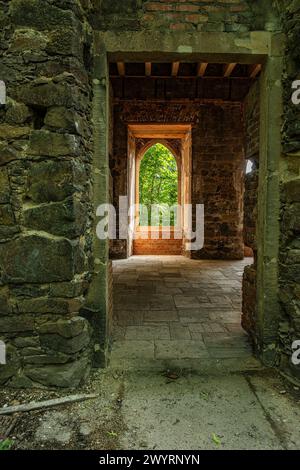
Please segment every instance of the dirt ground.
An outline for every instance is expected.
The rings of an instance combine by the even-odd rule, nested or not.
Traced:
[[[288,383],[272,371],[260,371],[217,374],[202,374],[179,370],[175,371],[124,372],[108,369],[94,374],[89,383],[73,393],[97,393],[97,398],[82,402],[59,406],[52,409],[21,413],[10,416],[0,416],[0,435],[4,438],[8,431],[12,449],[77,449],[116,450],[146,449],[151,450],[254,449],[300,449],[300,389]],[[1,389],[0,407],[70,395],[70,391],[22,391]]]

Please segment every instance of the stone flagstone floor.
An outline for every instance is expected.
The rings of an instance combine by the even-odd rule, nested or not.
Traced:
[[[244,266],[252,262],[251,257],[241,261],[190,260],[180,256],[134,256],[127,260],[113,261],[114,289],[114,320],[111,362],[112,367],[144,369],[150,367],[162,366],[196,367],[201,364],[202,368],[213,361],[225,364],[226,360],[229,364],[252,359],[252,351],[248,337],[241,327],[241,285]]]

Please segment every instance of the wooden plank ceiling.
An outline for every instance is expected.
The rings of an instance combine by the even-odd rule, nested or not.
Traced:
[[[218,64],[212,64],[204,62],[196,63],[188,63],[176,61],[171,63],[154,63],[150,62],[140,63],[124,62],[110,63],[110,73],[111,77],[115,78],[119,77],[142,78],[142,77],[168,79],[168,78],[193,79],[205,79],[228,78],[237,80],[254,79],[258,77],[262,68],[262,64],[250,64],[252,65],[234,63]]]

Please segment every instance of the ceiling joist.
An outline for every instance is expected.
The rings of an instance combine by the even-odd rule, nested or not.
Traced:
[[[254,65],[249,65],[248,71],[250,79],[251,78],[256,78],[259,73],[260,73],[262,69],[262,65],[260,64],[252,64]]]
[[[121,76],[125,76],[126,69],[125,68],[125,63],[123,62],[117,62],[118,75],[119,74]]]
[[[230,64],[225,64],[224,67],[224,78],[227,78],[231,76],[237,64],[235,63],[228,63]]]
[[[117,77],[140,78],[147,77],[155,79],[174,79],[178,78],[183,79],[196,79],[198,78],[213,79],[231,78],[237,80],[248,80],[257,78],[262,70],[262,64],[242,64],[239,68],[237,63],[217,64],[211,64],[206,62],[190,63],[183,63],[179,61],[174,61],[170,64],[164,64],[148,62],[132,64],[128,64],[128,68],[123,60],[115,63],[114,67],[114,72],[110,72],[112,77]],[[169,69],[165,65],[170,65]]]
[[[145,65],[145,75],[149,77],[151,76],[152,72],[152,63],[150,62],[146,62]]]
[[[206,70],[208,66],[208,63],[199,63],[197,67],[197,76],[200,77],[204,77]]]
[[[172,71],[171,73],[172,77],[176,77],[178,74],[179,69],[180,65],[180,62],[178,61],[172,63]]]

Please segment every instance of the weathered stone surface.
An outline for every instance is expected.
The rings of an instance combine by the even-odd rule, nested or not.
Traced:
[[[64,134],[54,133],[47,131],[41,130],[39,131],[33,131],[30,136],[28,152],[30,155],[59,157],[60,156],[75,156],[79,154],[79,142],[75,135],[68,134]]]
[[[87,325],[87,321],[82,317],[77,316],[70,319],[61,319],[55,322],[53,321],[49,321],[43,324],[39,328],[39,332],[42,334],[57,334],[65,338],[72,338],[77,336],[81,334]]]
[[[9,146],[5,143],[4,142],[0,142],[0,166],[5,165],[10,162],[18,159],[19,157],[19,155],[17,151],[13,147]]]
[[[90,367],[90,361],[88,356],[82,356],[75,361],[62,365],[54,365],[42,367],[35,367],[31,365],[24,366],[24,373],[35,382],[48,386],[65,387],[78,387],[85,379],[89,373]]]
[[[45,353],[41,350],[36,350],[36,354],[28,355],[24,357],[24,364],[45,365],[52,365],[65,364],[70,361],[70,357],[69,355],[58,352],[53,353],[53,351],[50,352],[49,350]],[[23,351],[22,352],[24,355]]]
[[[7,364],[5,365],[0,365],[0,385],[2,385],[6,383],[12,376],[16,375],[21,365],[20,360],[18,356],[17,349],[15,348],[10,344],[5,343],[7,344],[6,353],[6,358]],[[0,339],[2,339],[1,336]]]
[[[59,27],[72,26],[76,27],[75,18],[72,12],[73,11],[61,9],[42,0],[11,0],[9,9],[12,22],[19,26],[27,26],[41,30],[48,30],[54,27],[55,28]]]
[[[14,214],[12,208],[10,204],[6,204],[4,205],[0,205],[0,225],[12,225],[15,223],[15,219]]]
[[[9,52],[20,52],[29,51],[33,50],[34,51],[46,49],[45,48],[47,44],[47,40],[46,36],[42,33],[38,31],[31,29],[16,29],[11,39],[11,43],[9,48]]]
[[[10,187],[9,182],[7,169],[2,169],[1,167],[0,172],[0,204],[5,204],[9,203],[10,195]]]
[[[47,80],[43,81],[34,82],[28,85],[24,85],[17,89],[15,93],[17,99],[24,102],[26,104],[32,106],[41,106],[45,108],[53,106],[64,106],[68,107],[75,106],[80,103],[80,97],[78,93],[78,89],[75,86],[71,87],[67,84],[63,82],[57,83]]]
[[[11,125],[5,124],[1,124],[0,127],[0,139],[5,139],[9,141],[11,140],[18,139],[22,137],[28,137],[31,131],[31,127],[22,126],[24,127],[18,127]]]
[[[0,288],[0,315],[7,315],[12,312],[12,301],[10,293],[8,286],[4,286]]]
[[[78,40],[78,32],[74,29],[66,28],[62,29],[53,30],[49,36],[49,41],[45,51],[49,54],[70,56],[73,55],[79,58],[82,58],[83,52],[83,46],[82,42]]]
[[[69,338],[67,339],[59,335],[55,334],[46,335],[46,334],[41,335],[40,341],[43,347],[68,354],[74,354],[84,349],[88,346],[90,341],[90,336],[87,327],[82,333],[78,335],[74,338]]]
[[[18,348],[22,348],[35,347],[39,346],[39,337],[37,336],[20,336],[18,337],[13,339],[12,342],[13,345]]]
[[[63,299],[56,299],[44,297],[45,298],[35,298],[19,300],[19,298],[16,302],[16,309],[21,313],[42,313],[65,314],[72,313],[72,308],[73,304]],[[75,306],[75,300],[72,299],[72,301]]]
[[[22,103],[17,103],[12,100],[9,100],[6,115],[6,121],[10,124],[23,124],[30,120],[32,116],[32,113],[26,105]]]
[[[29,228],[38,230],[42,230],[56,235],[65,236],[68,238],[74,238],[84,233],[83,232],[86,219],[85,209],[83,204],[74,198],[69,198],[62,202],[44,204],[31,208],[26,209],[24,212],[24,225]],[[1,213],[1,205],[0,207],[0,215]]]
[[[10,316],[5,316],[0,318],[0,331],[6,333],[13,333],[29,331],[33,331],[34,329],[34,320],[32,316],[28,316],[22,315],[21,316],[9,315]]]
[[[2,276],[2,280],[11,283],[20,283],[29,282],[38,283],[53,282],[71,280],[79,268],[82,268],[82,253],[78,246],[74,245],[66,239],[59,239],[37,235],[25,235],[16,240],[0,245],[0,264]]]
[[[74,110],[68,109],[64,107],[51,107],[47,113],[45,119],[45,125],[51,128],[63,129],[68,132],[73,133],[79,134],[83,134],[84,130],[83,120]]]
[[[68,161],[49,161],[49,160],[32,164],[28,173],[28,183],[27,196],[35,202],[40,203],[54,201],[60,201],[71,195],[76,191],[82,189],[82,184],[84,180],[85,171],[81,163],[74,160]]]
[[[291,231],[295,232],[300,233],[300,203],[294,203],[296,204],[292,204],[289,208],[285,210],[283,217],[283,225],[286,231]]]
[[[54,297],[64,297],[69,298],[78,297],[86,292],[88,288],[88,281],[83,279],[76,280],[76,278],[74,281],[68,282],[55,283],[50,285],[50,295]]]
[[[293,179],[284,184],[283,189],[283,194],[285,199],[287,203],[294,202],[300,202],[300,179]]]

